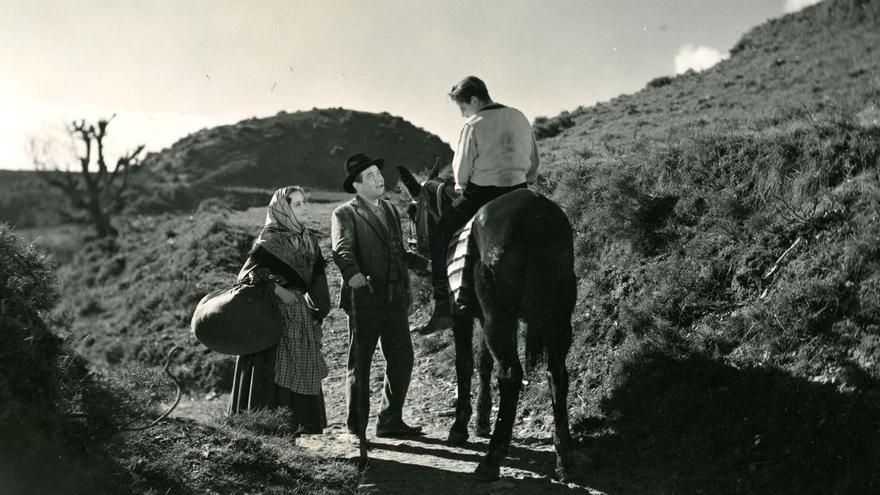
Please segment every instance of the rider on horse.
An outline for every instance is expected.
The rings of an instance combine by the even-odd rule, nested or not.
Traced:
[[[432,243],[431,251],[435,306],[432,322],[435,329],[452,327],[451,306],[446,269],[446,255],[447,247],[454,233],[469,221],[482,206],[500,196],[515,189],[524,188],[536,178],[539,162],[537,148],[531,125],[526,117],[519,110],[493,102],[483,81],[474,76],[468,76],[452,88],[449,95],[459,108],[462,116],[467,119],[462,127],[452,165],[456,190],[462,195],[454,201],[453,207],[440,217],[437,227],[438,240]]]

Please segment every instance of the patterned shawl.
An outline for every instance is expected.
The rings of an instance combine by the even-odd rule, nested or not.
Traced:
[[[261,247],[288,265],[298,273],[305,283],[309,284],[312,278],[315,259],[318,254],[315,249],[316,243],[310,231],[296,217],[287,199],[287,195],[291,192],[292,186],[288,186],[283,188],[276,190],[268,206],[265,224],[259,236],[255,242],[253,248]]]

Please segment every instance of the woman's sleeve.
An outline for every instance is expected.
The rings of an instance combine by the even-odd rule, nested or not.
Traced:
[[[285,263],[271,253],[259,246],[252,251],[251,255],[260,265],[267,268],[273,275],[282,277],[286,283],[280,284],[283,286],[291,286],[304,292],[308,289],[305,282],[299,274]]]
[[[306,294],[310,308],[314,311],[316,318],[323,320],[329,313],[331,306],[331,302],[328,283],[326,273],[326,262],[321,254],[320,249],[316,248],[317,255],[313,272],[313,278]]]

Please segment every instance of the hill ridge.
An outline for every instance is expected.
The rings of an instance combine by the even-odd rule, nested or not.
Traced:
[[[769,20],[745,33],[730,51],[730,57],[701,72],[689,71],[676,75],[661,75],[650,81],[642,89],[585,107],[563,112],[553,117],[538,117],[535,122],[535,133],[541,141],[542,161],[551,168],[564,163],[576,162],[608,147],[618,146],[642,136],[657,136],[675,128],[715,126],[722,127],[764,114],[795,110],[807,113],[836,104],[841,99],[869,101],[880,89],[880,48],[880,2],[869,0],[827,0],[797,12]]]

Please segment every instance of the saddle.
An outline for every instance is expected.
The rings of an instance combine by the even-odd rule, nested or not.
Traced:
[[[462,311],[468,308],[474,300],[472,274],[474,256],[472,255],[474,250],[472,244],[470,234],[474,219],[472,218],[454,234],[447,248],[447,273],[453,305],[456,311]]]

